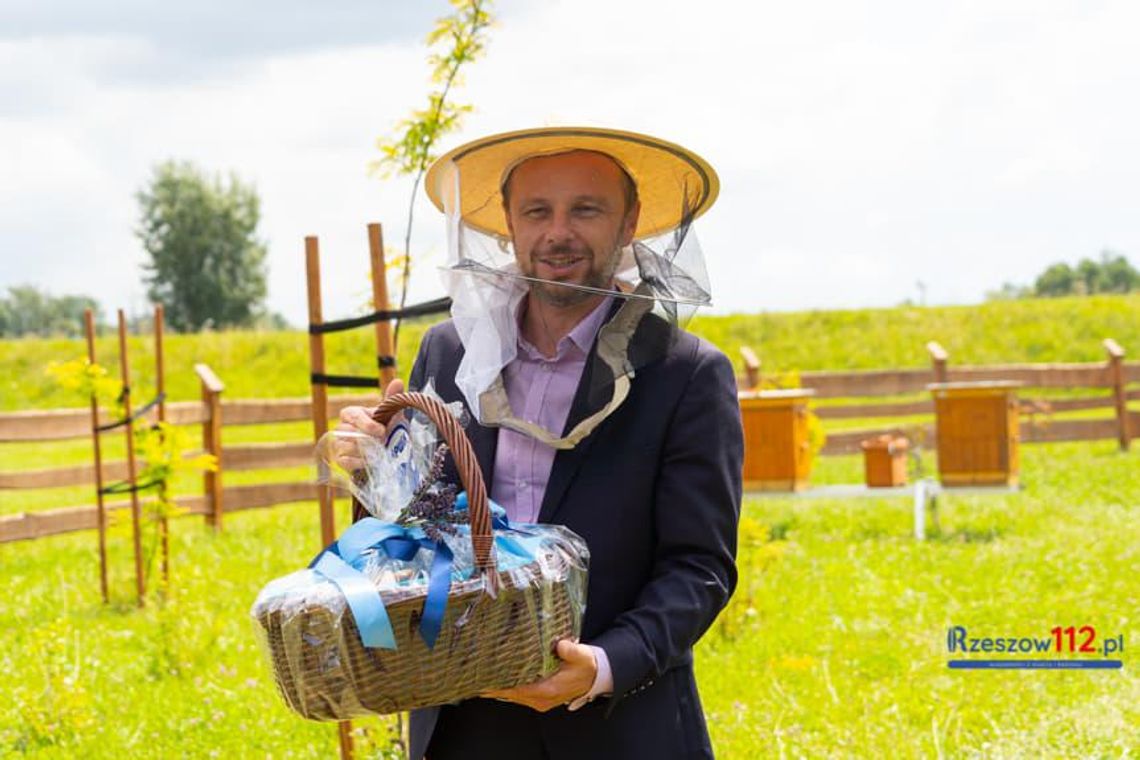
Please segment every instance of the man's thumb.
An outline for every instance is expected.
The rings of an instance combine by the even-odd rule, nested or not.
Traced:
[[[385,391],[385,397],[404,392],[404,384],[402,379],[396,378],[389,383]]]
[[[589,653],[579,647],[573,639],[566,638],[558,641],[556,649],[556,653],[559,658],[564,661],[576,661],[589,659]]]

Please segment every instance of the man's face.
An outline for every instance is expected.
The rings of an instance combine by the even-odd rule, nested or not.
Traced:
[[[506,208],[507,224],[512,236],[516,258],[523,274],[544,280],[607,288],[611,286],[623,247],[629,244],[636,228],[639,205],[626,209],[626,186],[622,171],[614,161],[599,153],[577,151],[563,154],[529,159],[514,169],[509,180],[509,201]],[[554,306],[573,306],[592,298],[591,293],[546,283],[532,283],[531,293]]]

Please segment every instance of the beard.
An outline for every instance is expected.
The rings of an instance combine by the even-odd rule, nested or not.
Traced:
[[[562,243],[544,247],[536,246],[529,254],[524,272],[527,276],[536,277],[538,263],[545,259],[575,260],[582,259],[590,263],[586,273],[577,280],[567,278],[564,285],[554,280],[544,280],[530,283],[530,292],[542,301],[557,307],[569,307],[584,303],[599,294],[573,286],[583,286],[598,289],[608,289],[612,283],[621,258],[621,249],[616,246],[607,258],[599,262],[593,249],[587,245]]]

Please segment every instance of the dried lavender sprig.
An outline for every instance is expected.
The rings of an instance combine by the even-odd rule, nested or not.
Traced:
[[[434,452],[430,463],[428,473],[422,478],[420,483],[410,500],[409,505],[416,503],[441,479],[446,457],[449,449],[446,443],[441,443]]]
[[[410,503],[401,515],[410,520],[437,521],[444,518],[453,510],[457,495],[455,485],[445,485],[424,494],[417,500]]]
[[[449,484],[440,484],[448,448],[446,443],[441,443],[433,454],[428,472],[417,488],[410,501],[397,518],[397,523],[405,525],[423,525],[426,533],[435,540],[439,540],[441,529],[449,534],[455,531],[447,524],[452,521],[457,492],[456,486]]]

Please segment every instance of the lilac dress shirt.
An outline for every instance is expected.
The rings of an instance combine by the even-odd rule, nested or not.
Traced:
[[[503,369],[503,383],[514,416],[539,425],[557,436],[562,434],[589,352],[609,309],[612,298],[606,298],[558,342],[554,357],[546,357],[519,334],[517,357]],[[505,509],[510,522],[532,523],[537,521],[556,450],[526,435],[504,428],[499,428],[490,497]],[[604,649],[593,647],[598,667],[594,684],[587,695],[571,703],[570,710],[577,709],[595,696],[612,691],[612,674]]]

